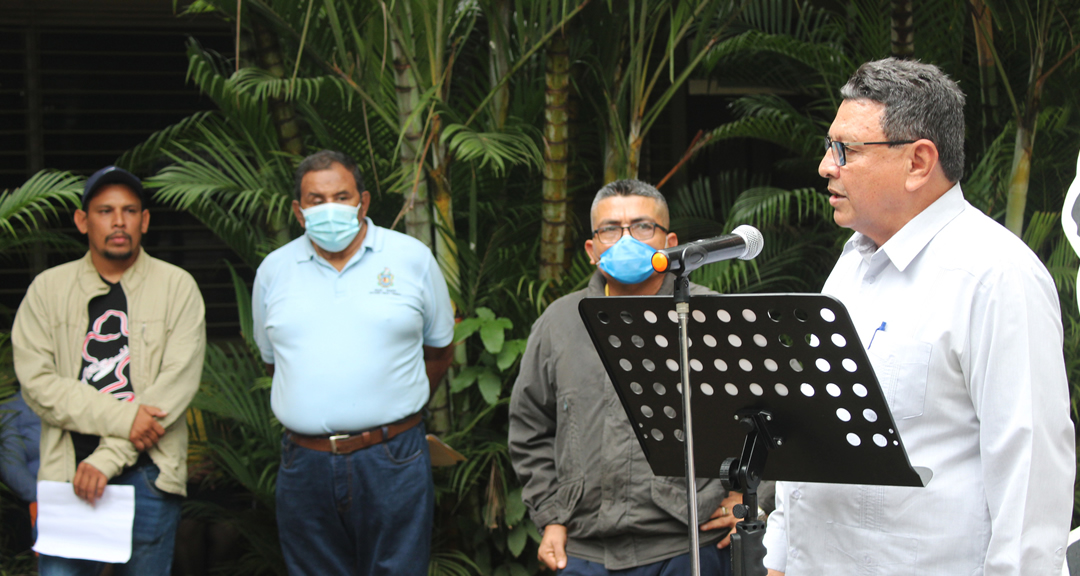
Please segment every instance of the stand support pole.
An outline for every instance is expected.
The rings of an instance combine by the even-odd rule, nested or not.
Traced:
[[[690,310],[689,299],[689,279],[684,275],[676,276],[674,300],[679,323],[680,362],[682,402],[683,406],[685,462],[687,489],[688,527],[690,543],[691,576],[700,576],[700,540],[697,504],[697,497],[691,410],[691,390],[689,378],[688,325]]]

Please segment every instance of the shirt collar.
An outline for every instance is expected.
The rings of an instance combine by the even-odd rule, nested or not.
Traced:
[[[365,237],[360,247],[343,269],[342,272],[360,259],[369,250],[376,252],[382,251],[385,241],[385,232],[382,228],[375,226],[369,217],[365,217],[366,227]],[[317,254],[311,240],[305,236],[300,244],[301,247],[296,256],[296,262],[316,261],[331,266],[326,260]]]
[[[902,272],[929,243],[944,226],[960,214],[967,206],[959,183],[955,183],[953,187],[909,221],[880,248],[897,269]],[[871,239],[860,233],[856,232],[845,245],[843,254],[855,249],[867,260],[880,249]]]

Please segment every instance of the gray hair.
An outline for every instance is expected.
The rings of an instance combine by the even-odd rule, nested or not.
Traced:
[[[592,219],[600,202],[605,199],[617,196],[639,196],[649,198],[655,201],[660,209],[660,213],[666,220],[668,216],[668,207],[665,197],[653,186],[635,179],[626,179],[611,182],[600,189],[594,198],[590,211],[590,224],[595,225]],[[667,222],[661,224],[666,226]]]
[[[887,141],[929,139],[938,149],[940,163],[946,177],[953,182],[959,181],[964,171],[964,120],[963,111],[965,96],[956,83],[935,66],[917,61],[888,58],[863,64],[841,89],[840,94],[846,100],[870,100],[884,105],[881,126]]]
[[[355,161],[345,153],[329,150],[321,150],[305,158],[296,169],[294,181],[294,191],[296,200],[301,201],[301,183],[304,176],[310,172],[330,169],[333,163],[340,164],[353,175],[357,190],[361,193],[366,190],[363,178]]]

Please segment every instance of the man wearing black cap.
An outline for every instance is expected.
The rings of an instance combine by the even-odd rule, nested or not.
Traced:
[[[182,269],[149,256],[139,247],[150,220],[144,205],[145,192],[138,177],[110,165],[88,178],[74,221],[79,231],[87,236],[89,250],[83,258],[47,270],[35,278],[18,309],[12,333],[15,367],[27,403],[42,419],[39,479],[72,483],[75,495],[91,504],[101,497],[107,484],[132,485],[136,491],[131,560],[117,568],[117,574],[167,575],[170,571],[181,496],[185,495],[187,434],[184,412],[198,389],[205,347],[204,305],[194,279]],[[42,555],[39,560],[40,575],[97,574],[102,570],[98,562]]]

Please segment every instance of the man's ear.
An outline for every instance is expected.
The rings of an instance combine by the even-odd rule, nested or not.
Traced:
[[[361,192],[358,216],[362,224],[364,219],[367,215],[370,205],[371,198],[369,193],[366,189],[365,191]]]
[[[141,233],[145,235],[148,231],[150,220],[150,214],[149,210],[145,209],[142,212]]]
[[[298,201],[293,199],[292,204],[292,209],[295,217],[302,227],[305,227],[305,222],[302,210]]]
[[[593,251],[594,243],[592,239],[587,239],[584,246],[587,253],[589,257],[589,263],[592,265],[597,265],[599,259],[595,256]]]
[[[678,245],[678,239],[676,233],[672,232],[668,232],[665,241],[665,248],[673,247]]]
[[[83,209],[78,209],[74,212],[73,219],[74,223],[81,234],[87,234],[88,227],[87,226],[87,214]]]
[[[927,139],[921,139],[911,144],[908,160],[907,189],[911,191],[920,189],[929,181],[935,170],[939,165],[939,155],[935,144]]]

